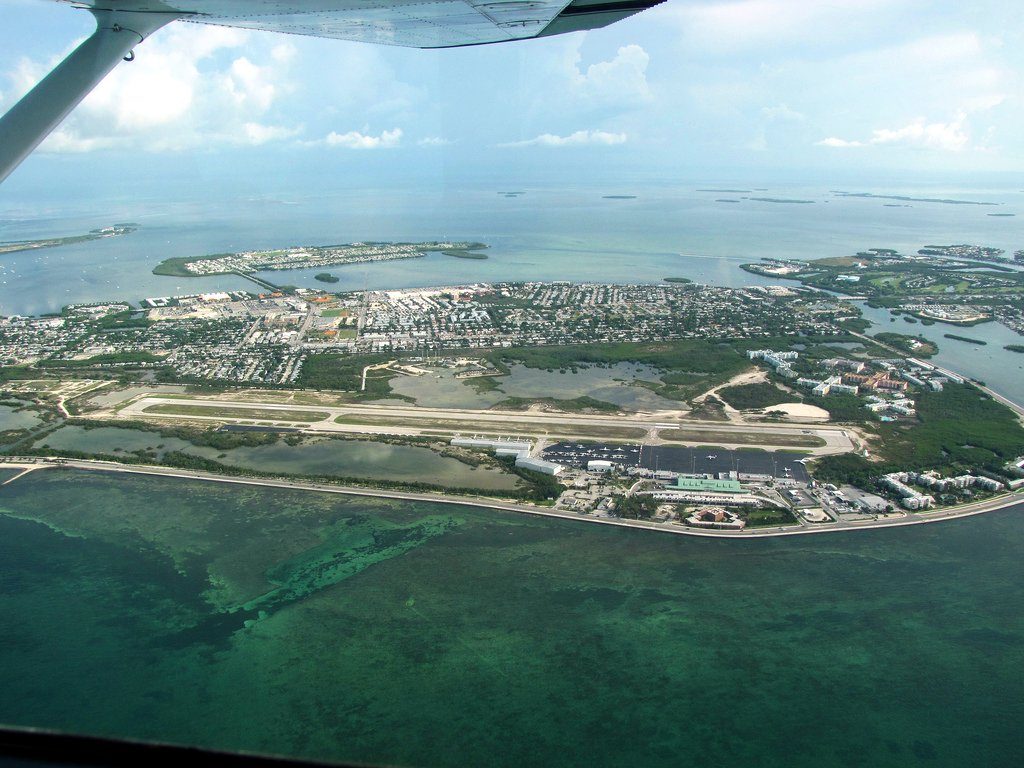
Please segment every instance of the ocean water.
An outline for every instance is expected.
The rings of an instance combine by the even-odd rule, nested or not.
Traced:
[[[520,197],[506,198],[492,188],[466,187],[349,190],[259,197],[215,197],[170,201],[147,198],[54,203],[44,208],[0,196],[0,241],[78,234],[113,223],[136,222],[141,228],[131,235],[42,251],[0,256],[0,314],[27,314],[55,311],[67,303],[253,287],[247,280],[230,276],[186,279],[151,275],[152,268],[165,258],[261,248],[371,240],[475,239],[490,244],[487,261],[464,260],[435,254],[419,259],[334,268],[341,279],[335,290],[399,288],[510,280],[555,280],[652,283],[672,275],[710,284],[736,286],[773,282],[736,269],[740,263],[765,257],[815,258],[850,254],[871,246],[915,250],[925,244],[964,242],[1002,247],[1010,252],[1024,247],[1024,194],[1018,189],[875,189],[871,192],[992,202],[993,206],[911,203],[895,208],[890,200],[838,197],[826,186],[790,186],[739,195],[697,191],[717,184],[645,185],[628,190],[565,186],[525,187]],[[272,280],[319,288],[313,270],[265,273]],[[814,200],[806,205],[759,202],[719,203],[717,199],[755,196]],[[637,199],[607,200],[603,194],[635,194]],[[992,212],[1017,213],[1015,217],[990,217]]]
[[[740,542],[700,540],[455,507],[50,469],[0,489],[0,722],[307,756],[404,765],[587,766],[1018,766],[1024,750],[1024,592],[1024,519],[1020,508],[959,521],[885,531]]]

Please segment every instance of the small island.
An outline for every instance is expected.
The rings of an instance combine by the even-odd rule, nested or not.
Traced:
[[[909,355],[913,355],[919,359],[926,359],[934,355],[938,350],[937,345],[922,337],[889,332],[880,332],[874,334],[873,338],[880,342]]]
[[[977,345],[987,345],[986,341],[969,337],[946,333],[943,337]]]
[[[891,200],[906,202],[916,202],[935,203],[953,205],[968,205],[991,206],[999,205],[996,203],[954,199],[938,198],[915,197],[898,195],[888,195],[863,192],[849,192],[837,190],[832,190],[832,194],[837,197]]]
[[[138,226],[132,223],[124,223],[92,230],[86,234],[70,236],[0,243],[0,254],[14,253],[24,251],[42,249],[87,242],[94,240],[129,234],[137,230]]]
[[[620,200],[626,200],[637,199],[637,195],[604,195],[601,199]]]
[[[1024,345],[1016,344],[1009,344],[1004,346],[1005,350],[1017,353],[1024,353]]]
[[[318,281],[326,283],[335,283],[339,282],[340,278],[330,273],[324,272],[315,275],[314,278]]]
[[[302,269],[424,257],[429,252],[441,252],[447,255],[455,255],[487,248],[487,244],[476,242],[433,241],[413,243],[403,242],[396,243],[367,241],[341,245],[293,246],[280,249],[215,254],[197,257],[177,257],[165,259],[153,269],[153,274],[180,277],[195,277],[234,273],[247,277],[259,271]],[[487,258],[480,253],[463,258]]]
[[[751,201],[781,204],[812,204],[816,201],[803,199],[778,198],[772,197],[750,197]]]
[[[662,280],[667,283],[684,284],[690,284],[693,282],[691,279],[683,277],[666,277]]]
[[[485,260],[489,258],[486,254],[471,251],[464,249],[452,249],[442,251],[442,255],[451,256],[457,258],[476,260]]]

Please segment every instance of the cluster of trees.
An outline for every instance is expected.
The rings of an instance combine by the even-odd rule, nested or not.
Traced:
[[[795,395],[784,391],[772,383],[764,382],[727,387],[718,390],[718,395],[733,407],[741,410],[766,408],[770,406],[801,399],[799,395]]]
[[[883,462],[872,462],[859,455],[849,454],[824,457],[816,462],[815,477],[822,481],[870,487],[873,479],[892,471],[936,469],[946,474],[955,474],[973,470],[999,473],[1008,461],[1024,454],[1024,429],[1012,411],[970,384],[950,383],[940,392],[923,392],[917,400],[917,417],[915,421],[878,425],[877,454]]]
[[[625,519],[647,520],[652,518],[658,508],[658,502],[650,496],[643,496],[635,495],[627,496],[623,495],[615,498],[615,508],[614,513],[617,517]]]
[[[881,332],[874,335],[877,340],[901,351],[908,355],[912,355],[918,358],[925,359],[932,356],[936,350],[935,345],[922,337],[889,332]],[[913,347],[910,342],[919,342],[922,346]]]
[[[603,364],[610,365],[625,362],[644,364],[667,371],[686,371],[696,373],[723,373],[733,370],[738,363],[744,363],[745,359],[731,344],[699,339],[684,339],[671,341],[640,343],[609,343],[560,346],[525,347],[496,350],[487,355],[494,362],[517,361],[531,368],[554,370],[565,370],[583,365]]]
[[[145,312],[137,310],[129,310],[121,312],[117,312],[102,316],[95,321],[95,327],[100,330],[111,330],[133,328],[146,328],[153,324],[153,321],[149,320]]]
[[[537,403],[544,403],[557,408],[562,411],[616,413],[620,411],[619,406],[587,396],[582,396],[565,400],[549,397],[539,398],[508,397],[498,403],[493,407],[509,410],[524,410]]]
[[[129,351],[131,352],[109,353],[96,355],[86,359],[78,360],[65,360],[53,359],[38,361],[37,368],[82,368],[107,365],[117,365],[158,362],[161,358],[148,351]]]
[[[360,390],[362,382],[362,372],[365,366],[384,363],[396,358],[392,356],[380,355],[362,355],[318,354],[309,356],[304,363],[296,383],[298,387],[306,389],[327,389],[351,391],[366,399],[377,399],[391,396],[390,379],[397,374],[381,369],[371,371],[367,377],[365,391]]]
[[[109,427],[154,433],[166,438],[176,438],[197,446],[211,447],[221,450],[227,450],[240,447],[251,447],[275,444],[280,438],[280,433],[254,430],[223,431],[180,426],[160,425],[143,421],[107,421],[88,419],[71,419],[67,423],[88,430]]]

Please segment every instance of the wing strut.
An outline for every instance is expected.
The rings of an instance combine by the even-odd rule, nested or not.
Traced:
[[[0,183],[4,180],[121,60],[134,58],[131,50],[152,33],[183,14],[97,10],[89,9],[97,21],[97,30],[78,47],[4,115],[0,119]]]

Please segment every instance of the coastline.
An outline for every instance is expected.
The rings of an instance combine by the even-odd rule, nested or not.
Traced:
[[[157,466],[131,465],[103,461],[0,456],[0,466],[10,466],[25,470],[1,484],[7,485],[38,469],[66,468],[169,477],[182,479],[336,494],[449,504],[597,524],[694,537],[744,540],[857,531],[925,524],[970,517],[1024,504],[1024,494],[1009,492],[988,500],[923,514],[907,512],[900,517],[856,522],[837,521],[820,524],[800,523],[780,529],[707,530],[640,520],[598,518],[527,505],[475,497],[460,497],[429,493],[417,493],[312,483],[272,478],[242,478],[201,471],[185,470]]]

